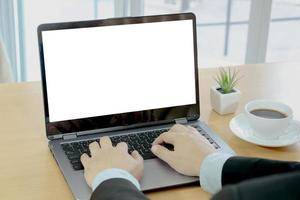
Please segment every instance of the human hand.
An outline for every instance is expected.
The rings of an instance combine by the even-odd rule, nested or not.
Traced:
[[[84,167],[84,175],[87,183],[91,188],[93,180],[98,173],[106,169],[117,168],[125,170],[132,174],[137,180],[141,179],[143,172],[143,159],[137,151],[133,151],[131,155],[128,152],[128,147],[126,143],[122,142],[118,143],[116,147],[113,147],[110,138],[106,136],[100,138],[100,142],[94,142],[89,145],[90,152],[91,154],[91,158],[86,154],[82,154],[81,161]]]
[[[167,132],[161,134],[153,143],[151,150],[156,156],[167,163],[178,172],[185,175],[192,176],[199,176],[200,168],[201,164],[205,157],[215,151],[214,146],[210,145],[206,138],[201,135],[196,129],[190,126],[185,126],[176,124]],[[168,143],[174,145],[174,151],[171,151],[161,145],[159,145],[163,143]]]

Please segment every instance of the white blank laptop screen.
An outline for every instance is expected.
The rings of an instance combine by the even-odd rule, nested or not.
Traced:
[[[193,28],[192,20],[174,21],[121,25],[71,29],[42,31],[45,68],[46,72],[49,116],[50,122],[114,114],[184,105],[195,104],[196,100],[194,64]]]

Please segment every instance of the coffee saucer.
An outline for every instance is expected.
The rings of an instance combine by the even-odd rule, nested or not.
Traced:
[[[241,139],[251,143],[256,144],[261,146],[272,147],[281,147],[290,145],[296,143],[300,140],[300,122],[294,120],[290,123],[289,127],[285,130],[285,134],[277,138],[273,139],[267,139],[259,137],[257,137],[258,134],[251,128],[247,118],[245,114],[241,113],[235,117],[230,121],[230,128],[235,135]]]

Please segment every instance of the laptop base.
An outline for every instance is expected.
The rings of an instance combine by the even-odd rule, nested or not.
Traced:
[[[182,175],[177,172],[170,167],[164,162],[156,158],[154,159],[144,160],[144,172],[143,177],[140,183],[142,191],[146,191],[164,188],[184,185],[196,182],[200,179],[197,177],[191,177]],[[61,148],[61,144],[67,141],[59,138],[59,140],[53,140],[49,142],[49,146],[53,155],[59,166],[67,182],[71,189],[73,194],[76,199],[85,200],[89,200],[91,195],[92,191],[86,183],[83,174],[83,170],[77,171],[73,170],[72,166]],[[79,140],[87,140],[107,135],[110,136],[121,134],[128,134],[133,132],[144,131],[162,128],[170,127],[174,124],[164,125],[152,127],[129,130],[119,131],[112,133],[102,133],[98,135],[96,134],[85,136],[81,136],[75,139],[67,140],[69,142]],[[217,142],[220,147],[217,151],[219,151],[234,154],[233,150],[225,143],[215,134],[201,121],[198,120],[187,124],[192,125],[199,125],[213,140]]]

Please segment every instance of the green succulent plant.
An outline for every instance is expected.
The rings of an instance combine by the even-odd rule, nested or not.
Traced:
[[[219,72],[215,78],[215,80],[218,84],[219,86],[218,90],[224,94],[226,94],[234,92],[234,87],[235,87],[237,83],[240,79],[238,76],[238,71],[234,68],[233,70],[229,67],[226,69],[222,67],[220,67],[219,70]]]

